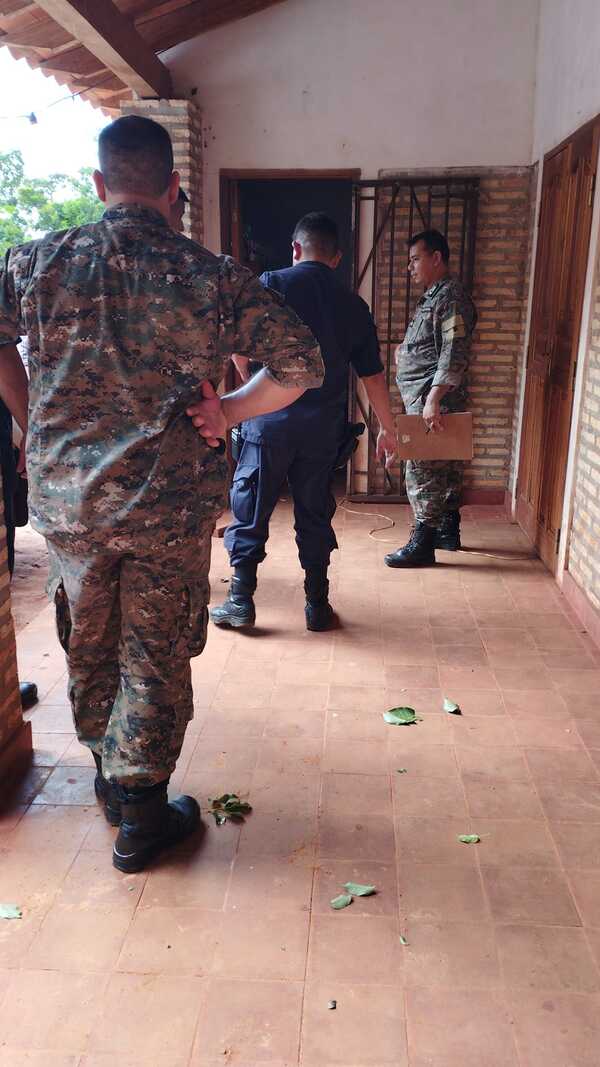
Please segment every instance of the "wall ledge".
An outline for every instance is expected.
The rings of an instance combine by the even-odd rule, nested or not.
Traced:
[[[29,721],[20,723],[16,730],[10,735],[0,753],[0,781],[1,785],[0,800],[0,811],[6,805],[11,793],[30,768],[33,758],[32,730],[31,723]]]
[[[568,571],[564,571],[562,578],[561,590],[573,610],[578,617],[594,643],[600,648],[600,613],[590,601],[583,590]]]

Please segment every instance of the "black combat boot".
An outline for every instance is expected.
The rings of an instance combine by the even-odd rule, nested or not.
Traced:
[[[210,610],[210,618],[216,626],[249,627],[254,625],[256,616],[253,595],[256,589],[257,581],[256,573],[257,565],[249,564],[235,567],[227,597],[224,603]]]
[[[97,771],[94,783],[94,787],[97,798],[103,806],[107,821],[113,826],[119,826],[121,819],[121,807],[116,788],[109,783],[102,773],[102,762],[100,756],[93,752],[93,757],[96,765]]]
[[[438,527],[435,542],[435,548],[443,549],[449,551],[457,551],[461,549],[460,530],[460,511],[456,509],[446,513]]]
[[[22,682],[19,686],[20,691],[21,707],[23,711],[27,710],[35,705],[38,701],[38,693],[37,684],[30,682]]]
[[[334,613],[328,599],[329,585],[327,578],[327,564],[320,567],[307,568],[305,574],[304,588],[306,596],[305,614],[306,620],[306,628],[310,631],[320,632],[330,629],[334,620]]]
[[[113,850],[113,866],[125,873],[135,873],[141,871],[162,850],[180,842],[194,832],[201,824],[199,806],[194,798],[187,796],[181,796],[169,803],[167,793],[168,779],[154,786],[136,789],[128,789],[118,785],[117,790],[121,805],[121,820],[119,832]]]
[[[434,549],[437,532],[436,528],[418,521],[411,533],[407,544],[395,552],[387,554],[384,558],[386,565],[393,568],[412,568],[432,565],[436,563]]]

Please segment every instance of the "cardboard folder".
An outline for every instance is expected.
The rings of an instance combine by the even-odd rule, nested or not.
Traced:
[[[435,432],[429,431],[421,415],[403,415],[396,417],[399,448],[399,459],[404,460],[471,460],[473,456],[473,433],[471,413],[458,413],[454,414],[442,414],[443,432]]]

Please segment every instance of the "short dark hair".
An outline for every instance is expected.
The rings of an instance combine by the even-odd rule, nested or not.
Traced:
[[[435,229],[427,229],[412,236],[407,242],[409,248],[421,241],[424,243],[429,252],[440,252],[443,262],[448,263],[450,256],[449,246],[446,237],[439,231]]]
[[[178,200],[179,200],[186,204],[190,202],[190,198],[182,187],[180,185],[178,192]]]
[[[339,251],[339,242],[338,227],[334,220],[323,212],[310,212],[301,218],[295,227],[292,239],[298,242],[309,251],[331,258]]]
[[[113,193],[136,193],[151,197],[160,197],[168,187],[173,169],[173,150],[170,136],[166,129],[158,123],[145,117],[131,115],[118,118],[102,130],[99,137],[99,157],[100,167],[107,189]]]

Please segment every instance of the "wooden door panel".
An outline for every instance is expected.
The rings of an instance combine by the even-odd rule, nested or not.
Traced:
[[[565,479],[571,422],[574,379],[592,215],[592,195],[600,129],[599,120],[580,131],[548,159],[544,166],[531,328],[526,375],[525,405],[518,484],[517,519],[537,547],[542,559],[551,570],[555,570],[563,509]]]
[[[562,254],[564,250],[568,169],[568,147],[550,160],[544,169],[542,184],[540,219],[531,326],[526,375],[525,409],[518,481],[518,499],[517,514],[526,532],[535,544],[537,540],[537,518],[542,476],[542,454],[547,431],[546,391],[550,368],[557,309],[563,271]]]

